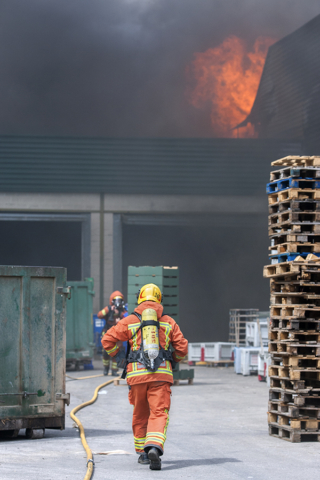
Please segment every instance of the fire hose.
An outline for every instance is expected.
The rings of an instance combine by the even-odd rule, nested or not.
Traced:
[[[90,448],[87,443],[85,435],[84,428],[81,422],[75,415],[81,409],[94,403],[97,399],[99,390],[113,382],[115,380],[120,380],[120,376],[103,383],[96,388],[92,399],[79,405],[73,409],[70,413],[71,419],[75,421],[79,429],[80,437],[83,446],[86,452],[87,456],[87,471],[84,480],[90,480],[93,474],[94,470],[94,463],[92,450]],[[75,380],[81,380],[87,378],[92,378],[96,376],[90,376],[88,377],[72,378]]]
[[[97,374],[99,375],[94,375],[83,377],[72,377],[68,375],[66,375],[66,377],[72,380],[82,380],[90,378],[95,378],[104,376],[104,374]]]

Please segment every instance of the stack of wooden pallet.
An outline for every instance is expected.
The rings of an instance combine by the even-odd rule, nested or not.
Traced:
[[[271,240],[270,254],[271,264],[264,267],[264,276],[270,278],[271,301],[270,314],[269,349],[272,359],[269,369],[270,387],[268,420],[269,426],[269,434],[292,442],[309,441],[320,441],[320,250],[320,157],[286,157],[271,164],[281,168],[271,173],[271,182],[266,186],[269,197],[269,233]]]
[[[229,342],[234,344],[238,347],[242,346],[246,346],[246,324],[249,322],[256,322],[259,318],[259,309],[231,309],[229,313]]]

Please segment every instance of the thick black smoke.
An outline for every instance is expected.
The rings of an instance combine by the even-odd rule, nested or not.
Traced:
[[[218,45],[229,35],[236,35],[252,42],[261,34],[281,39],[320,13],[318,0],[74,0],[3,0],[0,5],[0,134],[21,134],[182,137],[213,136],[209,118],[210,110],[200,111],[188,104],[185,94],[186,85],[185,68],[193,60],[193,54]]]

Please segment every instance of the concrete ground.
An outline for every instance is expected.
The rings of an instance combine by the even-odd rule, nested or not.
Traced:
[[[138,475],[141,480],[153,477],[173,480],[183,478],[230,480],[235,479],[270,480],[305,478],[309,480],[318,479],[320,467],[320,443],[304,443],[294,444],[268,436],[267,421],[268,388],[265,383],[259,383],[256,376],[246,377],[234,374],[231,368],[217,368],[195,367],[195,381],[193,387],[185,384],[172,388],[172,402],[168,432],[162,471],[150,471],[149,467],[137,464],[137,456],[134,452],[131,425],[132,406],[127,401],[127,386],[108,386],[101,393],[96,403],[79,412],[78,416],[85,428],[88,443],[95,454],[95,467],[94,480],[125,480]],[[47,430],[45,438],[40,440],[27,440],[22,430],[16,440],[0,441],[0,480],[33,480],[39,478],[46,480],[67,479],[82,480],[86,472],[86,456],[79,438],[78,432],[69,416],[71,409],[92,397],[95,388],[106,379],[102,377],[80,381],[67,380],[67,391],[71,393],[71,405],[67,408],[66,431]],[[101,362],[96,362],[96,370],[87,372],[67,372],[73,376],[86,376],[101,372]],[[120,450],[128,453],[112,455],[98,455],[98,453]]]

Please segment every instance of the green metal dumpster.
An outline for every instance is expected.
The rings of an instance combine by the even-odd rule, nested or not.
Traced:
[[[44,428],[65,429],[65,402],[69,403],[69,394],[65,394],[65,371],[66,349],[65,326],[66,317],[65,297],[70,292],[66,285],[66,269],[57,267],[34,267],[0,266],[0,323],[1,327],[0,344],[0,436],[16,436],[21,428],[26,428],[26,435],[31,438],[44,436]]]
[[[67,325],[66,329],[67,341],[66,365],[69,369],[73,364],[77,370],[80,365],[89,364],[92,360],[94,352],[93,323],[93,297],[95,293],[93,290],[94,286],[94,282],[92,278],[87,278],[83,281],[72,281],[67,283],[71,290],[71,298],[67,300]]]
[[[137,306],[137,294],[141,287],[148,283],[154,283],[159,287],[163,295],[162,304],[164,308],[164,314],[171,316],[180,326],[179,317],[179,271],[178,267],[157,266],[142,266],[138,267],[132,266],[128,266],[128,314],[132,313]],[[186,369],[180,370],[178,363],[173,370],[174,385],[178,385],[180,380],[188,380],[189,385],[193,383],[194,373],[194,369]]]

